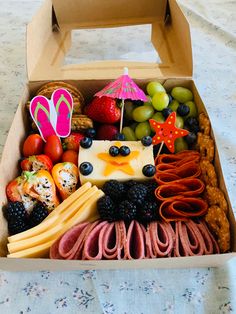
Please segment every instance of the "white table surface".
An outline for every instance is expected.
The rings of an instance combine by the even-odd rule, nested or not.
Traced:
[[[22,313],[93,313],[118,314],[187,313],[236,313],[236,257],[223,267],[216,269],[212,268],[171,270],[93,271],[82,271],[61,273],[53,272],[28,272],[20,273],[0,272],[0,313],[9,314]],[[194,78],[211,119],[215,134],[227,187],[233,208],[236,210],[236,101],[236,86],[235,82],[236,74],[236,24],[235,20],[236,1],[205,0],[181,0],[180,3],[190,23],[191,27],[194,62]],[[0,120],[0,154],[9,129],[26,79],[25,68],[25,27],[42,1],[22,0],[12,0],[6,1],[0,0]],[[142,29],[143,33],[140,41],[142,45],[138,46],[134,38],[140,38],[140,27],[130,29],[125,35],[117,31],[118,40],[111,45],[112,32],[105,33],[90,31],[77,34],[77,38],[84,48],[80,50],[80,62],[98,55],[100,59],[121,54],[123,58],[138,58],[142,60],[151,60],[155,57],[147,41],[148,27]],[[135,53],[129,55],[130,45]],[[70,60],[74,61],[74,56],[72,52]]]

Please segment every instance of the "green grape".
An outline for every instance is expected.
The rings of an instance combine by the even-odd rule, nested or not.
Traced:
[[[176,117],[176,121],[175,126],[178,128],[183,128],[184,126],[184,119],[181,117],[177,115]]]
[[[144,136],[150,136],[151,132],[151,128],[149,122],[147,121],[143,122],[142,122],[138,124],[135,130],[135,134],[137,138],[137,139],[141,140]]]
[[[154,113],[154,108],[151,106],[140,106],[133,110],[133,120],[135,120],[137,122],[143,122],[151,118],[151,117]]]
[[[161,112],[157,112],[150,118],[158,122],[162,123],[166,120],[165,119],[162,114]],[[151,130],[154,132],[155,131],[151,126]]]
[[[167,106],[173,110],[171,111],[175,111],[176,112],[179,105],[179,102],[176,100],[172,100],[172,102]]]
[[[175,145],[174,143],[175,149],[175,153],[177,153],[184,150],[188,150],[188,146],[186,142],[183,138],[177,138],[175,141]]]
[[[189,101],[184,104],[187,105],[189,107],[190,111],[191,112],[187,113],[189,114],[183,117],[185,121],[188,117],[196,117],[197,119],[198,115],[198,111],[196,105],[193,101]]]
[[[152,105],[152,98],[148,95],[146,95],[147,99],[147,101],[143,103],[144,106],[148,105]]]
[[[150,94],[151,98],[155,93],[160,92],[165,92],[165,88],[158,82],[154,81],[150,82],[149,82],[147,86],[147,92],[149,96]]]
[[[169,100],[169,99],[168,95],[164,92],[158,92],[153,96],[152,101],[153,106],[157,111],[161,111],[168,106]]]
[[[123,135],[124,134],[126,142],[127,141],[136,141],[137,139],[135,133],[133,129],[129,127],[124,127],[122,130]]]
[[[125,104],[124,116],[128,121],[133,120],[132,114],[133,110],[138,106],[134,105],[134,103],[130,101],[126,101]]]
[[[129,125],[130,128],[135,131],[135,129],[138,124],[137,122],[133,122],[133,123]]]
[[[188,89],[183,87],[174,87],[171,92],[171,96],[175,99],[181,103],[184,103],[193,100],[193,96],[192,92]]]

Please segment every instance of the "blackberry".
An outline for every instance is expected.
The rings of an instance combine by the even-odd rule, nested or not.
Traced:
[[[113,221],[116,219],[116,208],[114,203],[110,197],[105,195],[98,200],[97,204],[97,208],[100,216],[102,220]]]
[[[8,220],[6,221],[13,220],[25,220],[27,217],[27,213],[22,202],[9,202],[8,204],[3,210],[4,217]]]
[[[102,189],[105,194],[111,197],[113,201],[117,201],[121,200],[124,197],[125,193],[125,188],[124,184],[116,180],[112,180],[108,181],[104,184]]]
[[[148,199],[154,200],[156,199],[155,196],[155,191],[158,186],[157,182],[154,180],[149,180],[144,183],[147,188],[148,192],[147,191]]]
[[[30,227],[27,222],[26,220],[19,219],[17,220],[9,220],[8,223],[8,230],[10,235],[12,235],[25,231],[30,228]]]
[[[132,187],[135,185],[139,184],[139,182],[134,180],[130,180],[124,183],[126,191],[127,191]]]
[[[147,187],[143,184],[138,184],[130,188],[127,194],[129,200],[137,205],[141,205],[145,199],[147,195]]]
[[[156,219],[158,215],[158,210],[159,206],[157,202],[153,201],[148,201],[139,206],[137,213],[137,217],[139,221],[144,222],[148,222],[152,221]]]
[[[31,226],[35,226],[42,222],[48,215],[48,211],[45,205],[41,203],[37,203],[34,207],[32,211],[29,216],[29,219]]]
[[[136,218],[137,209],[136,205],[128,200],[125,200],[121,202],[118,207],[118,212],[119,218],[126,221],[130,221]]]

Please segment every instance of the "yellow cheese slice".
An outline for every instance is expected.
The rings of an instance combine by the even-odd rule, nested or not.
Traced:
[[[18,241],[29,238],[36,235],[40,234],[46,231],[57,221],[59,217],[58,215],[54,215],[54,216],[47,220],[47,221],[48,222],[44,221],[38,225],[30,229],[12,236],[8,237],[8,242],[10,243]]]
[[[99,189],[95,186],[94,186],[87,191],[79,198],[67,208],[65,212],[61,212],[63,213],[59,216],[59,221],[62,222],[66,221],[70,219],[79,211],[81,206],[91,198],[98,190]]]
[[[30,238],[15,242],[10,243],[7,245],[9,253],[13,253],[30,248],[38,245],[43,244],[51,240],[53,240],[58,237],[57,236],[57,235],[64,225],[62,224],[58,224],[54,227],[49,229],[48,231]]]
[[[91,196],[97,188],[95,185],[92,189],[90,183],[88,184],[86,183],[58,206],[54,211],[50,213],[48,217],[41,223],[35,227],[32,228],[28,230],[9,237],[8,238],[8,242],[12,242],[19,241],[25,239],[30,238],[36,235],[40,234],[44,232],[55,225],[58,221],[58,219],[61,223],[61,218],[60,214],[70,206],[76,210],[76,206],[78,207],[90,197],[90,190],[91,192]],[[64,216],[70,216],[70,211],[66,211],[66,215]],[[70,197],[70,201],[68,203],[67,201]],[[74,208],[73,203],[77,203],[76,204]],[[74,193],[75,195],[77,197],[74,197]]]
[[[87,183],[83,185],[73,193],[67,198],[59,205],[47,216],[45,220],[46,220],[53,216],[54,215],[58,214],[59,215],[64,211],[73,203],[78,199],[87,191],[92,187],[91,183],[89,182],[85,182]]]
[[[36,258],[47,257],[49,252],[49,250],[54,241],[52,240],[40,245],[24,250],[7,255],[8,258]]]
[[[102,190],[98,190],[88,201],[86,201],[80,209],[64,226],[61,235],[75,225],[85,221],[86,221],[90,220],[88,219],[97,215],[98,215],[97,208],[97,202],[104,194]]]

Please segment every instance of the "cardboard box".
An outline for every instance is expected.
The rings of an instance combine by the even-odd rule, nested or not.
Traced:
[[[144,88],[149,81],[154,79],[160,81],[169,90],[175,86],[184,86],[190,88],[194,94],[194,98],[200,112],[206,110],[192,79],[192,57],[189,25],[175,0],[162,0],[158,1],[152,0],[122,0],[110,3],[105,0],[98,0],[93,2],[93,8],[91,8],[86,0],[46,0],[27,28],[27,57],[28,77],[29,81],[26,85],[23,95],[11,126],[3,152],[0,167],[0,206],[6,204],[5,188],[8,182],[18,175],[18,161],[21,155],[21,147],[29,127],[25,106],[26,102],[33,96],[37,89],[45,83],[52,80],[62,80],[78,86],[88,100],[111,80],[116,78],[122,73],[124,65],[129,68],[130,76],[135,79],[139,86]],[[137,62],[115,61],[92,62],[88,64],[62,66],[65,55],[71,45],[71,29],[78,28],[87,28],[110,27],[140,24],[152,23],[152,42],[162,61],[161,64]],[[0,210],[0,269],[11,271],[48,270],[101,269],[136,268],[167,268],[220,266],[229,259],[236,255],[236,223],[225,185],[220,163],[217,146],[214,163],[217,172],[220,188],[224,191],[229,207],[229,216],[231,232],[231,253],[194,257],[164,258],[124,261],[72,261],[41,259],[6,259],[7,252],[7,225]],[[214,140],[213,131],[211,135]]]

